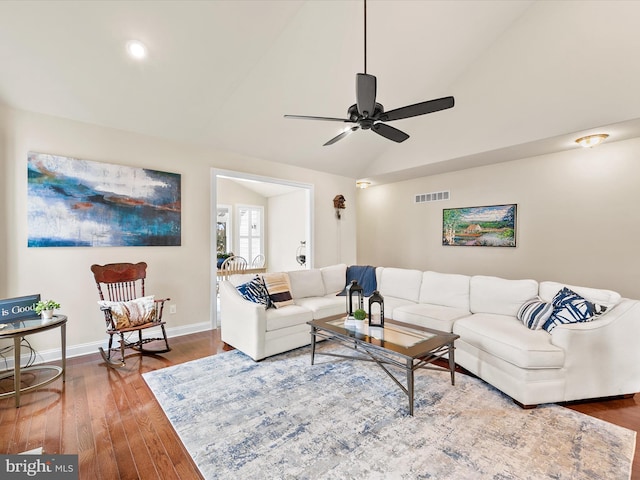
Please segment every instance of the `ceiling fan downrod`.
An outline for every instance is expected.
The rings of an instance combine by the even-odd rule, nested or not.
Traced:
[[[364,72],[366,75],[367,71],[367,11],[366,13],[367,7],[367,0],[364,0]]]

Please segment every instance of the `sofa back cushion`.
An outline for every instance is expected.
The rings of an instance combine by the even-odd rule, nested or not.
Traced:
[[[237,287],[242,284],[246,283],[252,280],[255,276],[255,274],[232,274],[226,279],[235,287]],[[219,281],[223,281],[225,280],[221,280]]]
[[[551,302],[556,294],[564,288],[568,288],[592,303],[606,306],[609,309],[616,305],[621,299],[621,295],[615,291],[585,287],[573,286],[551,281],[542,281],[539,286],[539,294],[542,299],[547,302]]]
[[[384,296],[390,296],[418,303],[423,273],[418,270],[394,268],[390,267],[385,267],[376,270],[378,287],[379,292]]]
[[[516,317],[519,309],[524,303],[538,295],[538,283],[533,279],[513,280],[505,279],[497,277],[483,276],[473,276],[470,281],[470,311],[474,313],[485,313],[507,315]]]
[[[437,305],[469,310],[470,276],[455,274],[448,274],[429,271],[423,273],[419,299],[419,303]]]
[[[320,268],[325,292],[326,295],[338,293],[346,286],[346,276],[347,264],[338,264]]]
[[[294,299],[310,297],[323,297],[325,294],[325,287],[323,281],[322,274],[319,269],[313,269],[309,270],[303,270],[289,271],[288,273],[291,290],[291,294]]]

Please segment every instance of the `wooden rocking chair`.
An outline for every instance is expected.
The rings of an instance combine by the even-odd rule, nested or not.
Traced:
[[[104,314],[109,339],[107,352],[100,346],[100,353],[109,367],[125,367],[125,348],[132,348],[144,354],[167,353],[170,349],[162,318],[164,303],[170,299],[154,299],[145,296],[146,262],[134,263],[117,263],[91,266],[101,302],[101,309]],[[142,331],[152,327],[161,327],[162,337],[154,338],[143,338]],[[145,349],[143,345],[156,341],[164,341],[166,348],[159,350],[153,350]],[[131,341],[125,338],[125,334],[133,334],[137,331],[137,340]],[[113,335],[119,335],[120,347],[113,347]],[[120,351],[120,360],[115,362],[112,358],[112,352]]]

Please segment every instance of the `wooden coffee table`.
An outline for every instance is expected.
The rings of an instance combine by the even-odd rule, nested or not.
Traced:
[[[311,362],[313,366],[316,353],[316,339],[322,339],[338,343],[361,354],[352,356],[343,355],[327,352],[317,352],[319,354],[374,362],[380,366],[408,397],[409,405],[409,415],[413,415],[414,405],[414,373],[417,369],[450,370],[452,386],[455,382],[454,341],[460,336],[449,333],[417,326],[388,319],[384,320],[384,327],[369,327],[367,321],[357,326],[351,322],[345,325],[346,315],[338,315],[319,320],[306,322],[311,326]],[[388,366],[396,367],[404,371],[406,378],[406,386],[389,370]],[[443,358],[448,355],[448,368],[432,365],[434,361]]]

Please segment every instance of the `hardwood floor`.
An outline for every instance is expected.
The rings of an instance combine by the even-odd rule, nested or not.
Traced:
[[[16,453],[40,447],[47,453],[79,454],[79,479],[171,479],[182,480],[202,478],[193,462],[142,378],[142,373],[221,352],[224,346],[215,331],[170,338],[172,351],[160,356],[141,356],[130,349],[124,369],[108,369],[98,353],[68,360],[64,389],[61,380],[21,396],[21,408],[15,409],[14,398],[0,400],[0,452],[6,454]],[[1,391],[12,390],[12,379],[0,382]],[[26,382],[35,380],[32,375],[23,375]]]
[[[171,338],[172,351],[161,356],[141,356],[133,351],[127,358],[127,366],[121,369],[108,369],[98,353],[71,359],[67,362],[66,384],[58,381],[22,396],[22,406],[16,410],[13,397],[0,400],[0,453],[11,454],[42,447],[45,453],[79,454],[79,479],[169,479],[186,480],[202,478],[193,462],[141,376],[145,372],[225,351],[217,330]],[[640,394],[632,398],[570,404],[566,407],[636,431],[640,430]],[[640,480],[640,457],[637,444],[631,479]],[[12,389],[11,380],[2,380],[0,384],[0,392]],[[34,376],[25,375],[25,382],[34,381]]]

